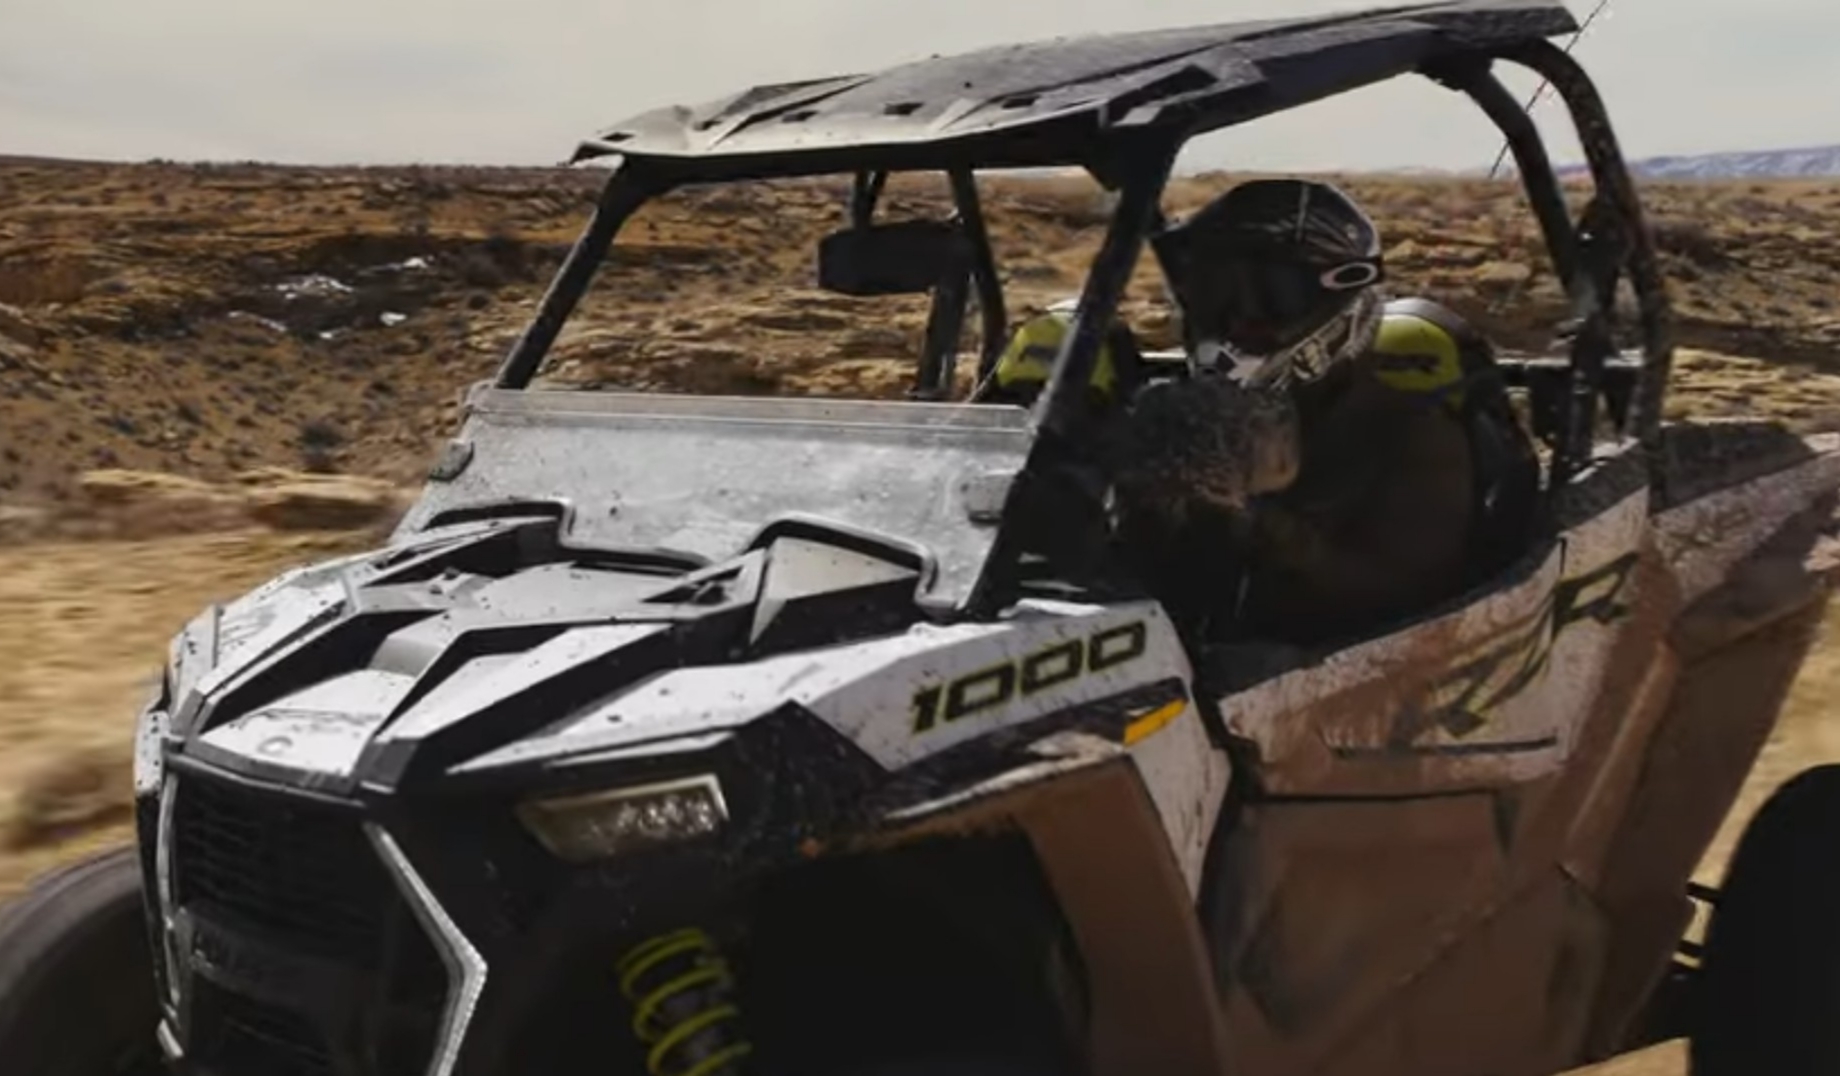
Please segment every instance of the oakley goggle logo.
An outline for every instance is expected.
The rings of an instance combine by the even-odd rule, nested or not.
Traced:
[[[1350,290],[1371,285],[1381,280],[1382,272],[1380,265],[1370,261],[1349,262],[1326,270],[1319,277],[1319,283],[1328,290]]]

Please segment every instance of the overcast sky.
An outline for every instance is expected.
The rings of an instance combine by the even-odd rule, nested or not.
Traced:
[[[297,162],[402,162],[554,163],[591,131],[658,104],[699,102],[756,83],[859,70],[980,45],[1082,32],[1177,26],[1364,6],[1362,0],[627,0],[0,0],[0,153],[116,158],[257,159]],[[1613,0],[1576,50],[1606,95],[1625,147],[1633,156],[1840,143],[1840,0]],[[1248,168],[1481,167],[1493,159],[1498,141],[1472,104],[1420,80],[1398,82],[1211,137],[1189,163]],[[1561,158],[1575,155],[1554,100],[1538,113]],[[1581,19],[1597,0],[1569,0]]]

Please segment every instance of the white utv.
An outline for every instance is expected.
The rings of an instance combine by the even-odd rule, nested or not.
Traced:
[[[1821,553],[1840,480],[1840,445],[1760,423],[1663,423],[1670,350],[1665,290],[1635,191],[1592,83],[1551,39],[1577,25],[1549,0],[1474,0],[1285,21],[1073,39],[928,60],[883,72],[756,88],[710,106],[651,111],[582,145],[611,169],[597,210],[496,379],[471,393],[459,434],[385,548],[287,574],[185,626],[136,732],[137,843],[48,878],[0,916],[0,1070],[21,1076],[738,1076],[1219,1076],[1544,1074],[1684,1033],[1703,1076],[1840,1071],[1834,773],[1811,770],[1771,802],[1743,843],[1724,894],[1689,893],[1691,874],[1770,730],[1829,593]],[[1317,651],[1190,644],[1151,594],[1054,551],[1104,541],[1082,491],[1104,486],[1080,440],[1081,391],[1158,210],[1176,153],[1193,136],[1413,73],[1470,96],[1503,128],[1572,309],[1557,358],[1498,362],[1547,450],[1537,502],[1513,555],[1446,604]],[[687,185],[838,174],[857,179],[849,219],[820,249],[820,283],[846,295],[930,294],[932,317],[909,400],[742,399],[539,388],[533,379],[624,223],[642,204]],[[978,194],[991,170],[1086,168],[1115,206],[1045,392],[1032,408],[960,398],[953,371],[974,296],[987,374],[1011,328]],[[1576,121],[1596,188],[1587,227],[1574,220],[1535,129],[1491,69],[1505,61],[1548,77]],[[877,220],[885,178],[943,173],[956,203],[950,219]],[[1705,948],[1681,946],[1696,897],[1719,901]],[[1617,291],[1633,294],[1635,348],[1618,347]],[[1178,362],[1146,365],[1144,378],[1185,376]]]

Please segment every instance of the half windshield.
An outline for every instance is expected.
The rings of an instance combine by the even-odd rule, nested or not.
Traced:
[[[660,396],[599,392],[491,390],[479,393],[463,435],[474,456],[455,480],[434,484],[403,525],[410,530],[446,511],[513,501],[556,499],[573,506],[570,541],[592,546],[669,551],[712,562],[735,556],[766,524],[789,515],[815,517],[924,547],[936,558],[939,571],[930,598],[958,605],[974,585],[996,533],[995,513],[1008,477],[1021,467],[1029,445],[1025,411],[1009,406]]]

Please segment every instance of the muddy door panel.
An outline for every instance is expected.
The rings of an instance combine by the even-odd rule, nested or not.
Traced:
[[[1340,1041],[1383,1012],[1390,1014],[1394,993],[1435,957],[1438,938],[1466,933],[1501,883],[1505,866],[1500,850],[1493,796],[1478,794],[1385,802],[1355,800],[1263,803],[1246,808],[1225,852],[1223,880],[1207,908],[1215,927],[1215,959],[1234,1071],[1279,1074],[1316,1072]],[[1369,1073],[1393,1072],[1376,1057]]]
[[[1419,796],[1522,784],[1559,772],[1570,757],[1590,703],[1602,684],[1613,643],[1626,626],[1639,553],[1647,524],[1646,490],[1638,483],[1552,544],[1534,552],[1497,584],[1452,610],[1221,699],[1229,731],[1246,745],[1260,792],[1272,798],[1338,796],[1375,797]]]
[[[1517,889],[1510,900],[1468,929],[1463,942],[1440,953],[1376,1018],[1363,1022],[1313,1071],[1323,1076],[1406,1076],[1498,1074],[1502,1076],[1544,1076],[1567,1069],[1589,1011],[1575,1001],[1592,995],[1607,941],[1607,928],[1585,895],[1565,876],[1549,872],[1536,884]],[[1478,990],[1485,990],[1488,1004],[1476,1004]]]
[[[1605,945],[1603,917],[1559,864],[1581,794],[1561,790],[1601,769],[1614,717],[1596,721],[1613,662],[1654,654],[1671,609],[1664,594],[1653,607],[1642,581],[1660,577],[1643,553],[1649,515],[1643,473],[1626,465],[1604,475],[1593,510],[1494,589],[1449,614],[1221,700],[1231,730],[1243,740],[1256,794],[1218,844],[1204,919],[1208,922],[1236,1070],[1273,1075],[1340,1072],[1429,1076],[1518,1071],[1531,1056],[1562,1056],[1579,1040]]]
[[[1123,755],[1064,775],[976,796],[933,817],[904,824],[881,839],[893,843],[941,834],[1012,829],[1027,834],[1078,945],[1088,993],[1092,1076],[1217,1076],[1229,1070],[1222,1021],[1213,1000],[1207,949],[1180,866],[1163,836],[1162,819],[1135,766]]]

